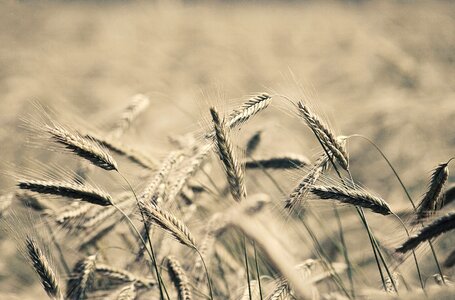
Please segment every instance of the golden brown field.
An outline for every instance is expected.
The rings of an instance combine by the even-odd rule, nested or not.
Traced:
[[[46,295],[56,299],[384,299],[453,299],[454,211],[454,161],[449,161],[455,154],[455,4],[449,1],[281,2],[195,2],[26,2],[4,1],[0,3],[0,149],[1,163],[0,299],[45,299]],[[386,155],[418,209],[416,213],[392,169],[373,145],[357,135],[368,137]],[[408,239],[406,231],[424,241],[400,253],[400,248]],[[252,137],[259,132],[261,142],[251,148]]]

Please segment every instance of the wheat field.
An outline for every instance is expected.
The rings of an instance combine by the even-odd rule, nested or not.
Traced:
[[[0,3],[0,157],[0,299],[331,299],[453,299],[455,203],[454,157],[455,153],[455,4],[450,1],[304,1],[278,2],[240,1],[155,1],[77,1],[29,2],[4,1]]]

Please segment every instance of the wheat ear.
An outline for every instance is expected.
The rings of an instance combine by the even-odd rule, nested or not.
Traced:
[[[167,256],[167,264],[169,271],[170,276],[175,286],[178,291],[179,299],[182,300],[191,300],[192,298],[191,292],[188,279],[183,269],[178,261],[172,256]]]
[[[19,179],[17,184],[20,189],[28,190],[42,194],[56,195],[80,200],[99,205],[106,206],[112,205],[112,199],[110,195],[100,189],[84,184],[73,183],[57,181],[49,181],[26,179]]]
[[[182,244],[194,249],[197,249],[195,240],[193,236],[185,224],[170,213],[154,205],[150,204],[142,204],[141,207],[145,216],[149,218],[149,220],[153,222],[162,229],[168,232]]]
[[[198,152],[194,156],[189,159],[189,164],[183,168],[182,172],[179,173],[169,189],[169,193],[167,198],[168,202],[173,200],[180,194],[182,190],[188,182],[189,179],[198,171],[200,166],[207,157],[210,152],[211,148],[212,147],[206,146],[199,148]]]
[[[45,124],[44,129],[50,136],[53,141],[62,145],[67,149],[77,155],[89,161],[94,165],[106,170],[118,170],[117,164],[113,157],[108,152],[108,151],[93,139],[87,138],[76,132],[72,132],[60,125],[54,123],[51,125]]]
[[[288,299],[290,289],[289,287],[289,283],[285,280],[280,280],[276,285],[270,296],[267,297],[266,300],[283,300]]]
[[[172,151],[168,156],[163,162],[159,170],[153,177],[140,197],[140,201],[152,201],[153,204],[157,204],[156,200],[154,197],[158,188],[161,183],[163,183],[169,174],[173,167],[179,160],[183,155],[181,151]]]
[[[223,164],[226,175],[229,185],[231,193],[234,199],[239,203],[246,195],[246,190],[244,182],[244,174],[240,164],[235,156],[233,147],[231,143],[226,124],[224,119],[221,119],[216,109],[213,106],[210,110],[214,126],[215,134],[215,140],[217,147],[217,151],[220,159]]]
[[[267,107],[271,101],[271,97],[265,93],[260,94],[260,95],[253,97],[245,103],[239,108],[235,110],[230,114],[230,118],[227,122],[230,129],[232,129],[248,121],[252,117]],[[187,166],[171,188],[168,198],[169,200],[173,200],[181,191],[186,184],[189,178],[194,175],[206,158],[211,149],[211,145],[209,146],[204,146],[200,148],[198,153],[192,158],[188,167]],[[214,137],[215,133],[212,131],[205,136],[210,139]]]
[[[417,208],[416,215],[417,221],[423,220],[437,210],[441,209],[443,205],[444,199],[442,192],[444,185],[447,181],[449,174],[448,163],[440,163],[434,170],[431,176],[427,191],[420,202]]]
[[[6,214],[8,210],[12,203],[12,201],[15,195],[14,193],[8,193],[10,194],[0,195],[0,217],[1,217]]]
[[[36,211],[38,212],[51,211],[55,211],[55,207],[54,207],[49,203],[45,201],[45,199],[37,194],[26,190],[18,190],[15,194],[16,198],[20,201],[23,206],[31,208]]]
[[[95,270],[96,274],[98,274],[113,280],[119,281],[125,283],[133,283],[138,288],[145,288],[149,289],[156,285],[156,282],[153,280],[149,280],[138,277],[126,270],[119,269],[105,264],[97,263]]]
[[[120,119],[114,128],[110,133],[110,137],[117,139],[121,137],[126,130],[130,127],[134,119],[147,108],[150,102],[147,96],[140,94],[136,94],[138,95],[133,96],[130,102],[123,112]]]
[[[100,207],[100,208],[99,212],[98,210],[95,215],[91,217],[86,219],[81,225],[81,227],[86,229],[91,228],[93,228],[106,220],[118,212],[118,210],[114,207]],[[120,202],[116,206],[123,210],[127,208],[132,205],[132,202],[127,197],[127,199]]]
[[[260,168],[271,169],[291,169],[300,168],[305,166],[311,164],[310,160],[306,157],[302,155],[290,153],[269,158],[256,158],[253,160],[248,160],[245,165],[246,169],[256,169]]]
[[[257,131],[256,133],[251,136],[247,142],[246,147],[246,156],[249,157],[255,152],[259,145],[261,141],[261,137],[262,131]]]
[[[374,212],[384,215],[391,214],[391,210],[388,204],[382,199],[364,191],[357,190],[344,188],[335,186],[319,186],[313,186],[310,191],[321,199],[331,199],[336,200],[340,202],[350,204],[361,207],[370,209]]]
[[[27,254],[32,263],[33,267],[40,278],[42,284],[48,296],[54,299],[62,299],[60,287],[58,281],[56,274],[53,270],[48,261],[46,257],[43,253],[34,239],[28,236],[27,235],[26,242]]]
[[[209,266],[212,255],[214,251],[214,245],[216,241],[216,236],[217,230],[220,226],[219,224],[224,222],[221,214],[217,213],[212,216],[208,222],[206,231],[199,248],[200,256],[197,256],[196,261],[195,259],[193,273],[195,277],[196,287],[204,279],[203,268],[203,263],[202,258],[204,259],[207,265]]]
[[[63,224],[71,220],[82,216],[90,210],[93,206],[88,203],[83,204],[79,204],[77,201],[76,203],[78,204],[76,207],[72,207],[68,210],[61,213],[56,216],[56,222],[59,224]]]
[[[248,100],[239,108],[235,110],[229,115],[229,119],[226,125],[231,129],[239,126],[243,124],[259,112],[267,107],[271,102],[272,98],[266,93],[264,93],[254,96]]]
[[[94,273],[96,266],[96,255],[91,255],[80,261],[76,263],[71,276],[67,284],[67,298],[73,300],[82,300],[86,298],[86,292],[90,289],[94,279]]]
[[[87,133],[83,136],[86,138],[94,141],[98,143],[98,144],[115,153],[126,158],[132,162],[144,168],[152,170],[156,168],[156,164],[153,160],[141,153],[132,148],[126,146],[118,142],[111,140],[107,137],[103,137],[99,136],[94,133]]]
[[[137,295],[137,291],[136,287],[134,284],[134,283],[121,288],[116,298],[118,300],[132,300],[136,299]]]
[[[444,265],[446,268],[450,268],[454,266],[455,264],[455,250],[452,250],[450,254],[449,254],[444,262]]]
[[[386,284],[386,286],[385,291],[389,294],[396,294],[395,286],[397,289],[399,285],[399,280],[398,273],[394,272],[393,274],[392,272],[392,277],[387,276],[386,280],[385,278]],[[393,284],[392,282],[393,280]]]
[[[318,159],[314,164],[310,171],[306,174],[300,182],[294,189],[285,201],[285,208],[292,210],[299,205],[300,205],[301,201],[307,193],[312,186],[316,183],[319,178],[323,173],[325,171],[330,167],[330,160],[324,152]]]
[[[331,130],[329,126],[322,121],[319,117],[306,106],[303,102],[300,101],[296,104],[300,115],[304,120],[309,128],[314,132],[327,149],[335,156],[337,160],[343,168],[347,170],[349,166],[349,160],[347,152],[342,139],[336,137],[335,133]]]
[[[438,236],[455,228],[455,212],[451,212],[437,219],[428,225],[422,228],[417,234],[412,236],[404,243],[396,249],[396,252],[405,253],[415,248],[424,242],[432,239]]]

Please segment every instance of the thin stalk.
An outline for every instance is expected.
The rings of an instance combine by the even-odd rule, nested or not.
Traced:
[[[45,223],[47,228],[51,236],[53,242],[56,248],[60,258],[62,264],[66,274],[67,275],[69,276],[71,274],[71,270],[69,267],[63,254],[63,252],[59,244],[56,239],[53,231],[49,224],[46,221]]]
[[[378,270],[379,270],[380,275],[384,290],[385,288],[386,290],[386,284],[382,269],[380,264],[378,256],[378,252],[372,237],[369,231],[367,229],[367,232],[374,255]],[[361,214],[358,208],[356,209],[360,216]],[[361,218],[362,222],[364,222],[365,221]],[[365,223],[364,224],[364,226],[367,226]]]
[[[150,248],[149,250],[146,243],[142,237],[140,233],[136,227],[132,222],[128,215],[127,215],[118,207],[114,203],[113,205],[116,209],[124,215],[131,225],[135,231],[141,241],[147,252],[152,260],[156,274],[160,292],[160,297],[162,300],[164,299],[163,288],[165,292],[168,299],[170,299],[168,293],[161,276],[160,272],[159,272],[156,258],[149,234],[149,227],[142,210],[137,196],[134,190],[128,180],[119,172],[117,173],[122,177],[129,187],[135,197],[136,203],[139,209],[145,229],[147,233],[147,237]]]
[[[327,236],[328,239],[335,248],[341,253],[343,253],[343,246],[331,237],[331,235],[325,228],[323,223],[317,215],[310,210],[308,210],[308,213],[313,217],[320,227],[324,232]],[[358,265],[351,262],[353,272],[353,276],[357,271],[358,273]],[[366,279],[365,278],[362,274],[362,279]],[[335,204],[334,205],[336,208]]]
[[[386,162],[392,171],[399,182],[401,186],[413,208],[415,213],[417,208],[411,197],[409,192],[395,169],[390,161],[385,154],[379,147],[379,146],[370,139],[362,135],[355,134],[348,137],[357,137],[361,138],[365,140],[376,149],[381,156]],[[432,242],[429,240],[428,242],[439,273],[441,277],[444,284],[445,284],[445,280],[442,271],[441,267],[434,248]],[[424,284],[419,270],[419,279],[423,290]],[[416,255],[414,250],[412,250],[415,259],[417,264],[417,260]],[[422,227],[425,226],[421,222]]]
[[[390,279],[396,293],[398,294],[398,292],[395,281],[393,279],[392,274],[389,269],[383,256],[379,246],[375,237],[369,225],[363,210],[364,209],[360,207],[356,207],[356,208],[361,219],[363,221],[369,235],[370,239],[373,243],[376,248],[378,254]],[[349,169],[348,172],[352,183],[355,188],[355,184],[351,173]],[[384,283],[385,285],[385,280]]]
[[[244,235],[243,240],[243,247],[245,264],[247,280],[249,297],[249,300],[252,300],[252,294],[250,282],[249,269],[248,259],[246,242],[246,238]]]
[[[383,259],[381,252],[369,227],[366,219],[363,213],[363,209],[356,206],[356,209],[367,231],[375,256],[375,258],[384,288],[386,287],[386,283],[382,273],[382,270],[374,248],[376,247],[377,251],[388,274],[390,274],[387,265]],[[315,131],[312,129],[313,132],[324,151],[330,160],[338,176],[345,187],[347,186],[333,159]],[[352,183],[354,184],[354,181],[352,179],[352,175],[348,169],[348,173],[350,174]],[[392,283],[397,293],[395,285],[392,279]],[[352,267],[348,265],[348,269]]]
[[[218,188],[216,184],[209,174],[205,171],[203,167],[202,166],[201,171],[205,176],[208,180],[211,185],[215,188],[215,191],[219,194],[217,195],[221,195],[222,191]]]
[[[413,248],[412,252],[418,274],[418,275],[422,290],[424,290],[424,285],[420,269],[416,255],[414,250]],[[402,226],[405,230],[408,238],[410,237],[409,231],[407,229],[404,223],[399,216],[392,212],[392,216],[393,215],[398,219]]]
[[[352,272],[352,265],[349,258],[347,248],[344,237],[343,229],[340,217],[337,209],[334,204],[333,208],[334,212],[337,222],[339,230],[340,239],[342,246],[343,250],[342,250],[344,258],[348,266],[348,270],[347,270],[349,282],[350,282],[351,292],[351,293],[354,300],[356,298]]]
[[[255,242],[253,241],[254,256],[255,262],[256,271],[258,282],[260,297],[261,300],[263,299],[262,288],[261,282],[259,269],[257,257],[257,251]]]
[[[208,270],[202,255],[199,250],[195,248],[196,252],[197,252],[201,259],[201,261],[205,270],[206,275],[208,283],[209,291],[210,295],[210,299],[213,300],[213,294],[211,280],[209,276]]]
[[[259,165],[260,168],[262,172],[266,175],[279,191],[282,195],[284,195],[286,194],[284,190],[280,187],[278,183],[268,171],[261,165]],[[256,161],[252,156],[248,156],[254,161],[252,162],[256,162]]]
[[[332,265],[319,242],[316,236],[311,230],[308,225],[303,221],[305,220],[300,219],[305,228],[313,242],[315,246],[318,255],[321,259],[321,261],[326,269],[328,269],[333,275],[333,280],[349,299],[352,299],[352,295],[349,294],[349,293],[344,286],[341,279],[339,275],[335,270]]]
[[[327,256],[323,251],[314,233],[311,229],[305,222],[302,218],[301,221],[312,238],[314,243],[318,245],[319,248],[322,253],[323,261],[326,260],[329,266],[330,267],[326,267],[334,274],[334,281],[346,295],[349,299],[351,296],[346,290],[346,289],[343,284],[339,275],[333,267]],[[287,195],[286,194],[285,192],[278,183],[273,177],[266,169],[261,166],[261,171],[269,178],[272,183],[283,196]],[[317,216],[312,213],[315,218],[317,220]],[[250,156],[250,158],[254,160],[255,159]],[[322,228],[325,225],[321,224]]]

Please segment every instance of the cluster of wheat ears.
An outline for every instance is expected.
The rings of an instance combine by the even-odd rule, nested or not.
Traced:
[[[286,102],[314,135],[314,140],[322,150],[314,163],[302,155],[285,155],[259,159],[254,155],[262,139],[259,131],[248,140],[244,156],[234,142],[231,135],[272,104],[272,96],[265,92],[250,98],[238,108],[226,113],[212,107],[206,112],[210,119],[210,126],[197,134],[192,133],[174,140],[175,149],[160,161],[121,143],[121,138],[136,118],[149,105],[149,99],[140,95],[133,98],[111,131],[101,134],[63,124],[39,107],[39,121],[26,121],[27,128],[51,150],[61,150],[77,157],[78,169],[73,173],[56,171],[40,178],[33,172],[15,172],[18,190],[2,197],[1,207],[3,216],[15,200],[26,207],[35,224],[35,229],[26,231],[17,242],[38,276],[47,295],[53,299],[281,299],[351,299],[369,297],[399,297],[403,295],[428,295],[427,278],[420,269],[417,250],[425,248],[434,263],[434,280],[444,289],[450,290],[450,280],[442,272],[455,264],[455,251],[440,259],[433,244],[435,239],[455,228],[455,212],[441,213],[454,198],[454,190],[446,188],[451,158],[435,167],[424,196],[415,204],[393,166],[378,146],[364,136],[381,154],[401,185],[412,207],[406,215],[395,214],[389,203],[356,184],[350,172],[349,156],[346,144],[353,136],[338,136],[307,102],[278,95],[273,96]],[[340,205],[355,213],[368,238],[363,245],[374,266],[377,285],[367,286],[363,283],[361,265],[350,256],[341,220]],[[303,175],[292,190],[282,190],[282,199],[273,199],[265,193],[248,195],[245,181],[261,171],[273,180],[270,170],[283,173],[288,169],[301,169]],[[308,219],[317,216],[307,201],[331,203],[339,233],[330,243],[341,255],[339,261],[333,261],[328,251],[329,247],[321,243]],[[370,226],[366,212],[397,221],[396,233],[402,232],[400,243],[393,246],[382,243]],[[295,255],[301,249],[291,249],[269,231],[272,225],[282,232],[305,231],[314,256],[303,259]],[[96,172],[116,178],[124,190],[109,193],[92,182],[89,175]],[[122,171],[122,164],[135,165],[142,171],[134,173],[144,185],[134,188]],[[208,165],[218,159],[225,176],[221,182],[216,182]],[[400,273],[404,261],[412,262],[416,282]],[[189,225],[197,221],[203,223],[194,234]],[[105,253],[120,248],[123,254],[111,257]],[[199,184],[198,177],[208,178],[212,186]],[[322,228],[326,222],[319,220]],[[54,199],[65,198],[66,202]]]

